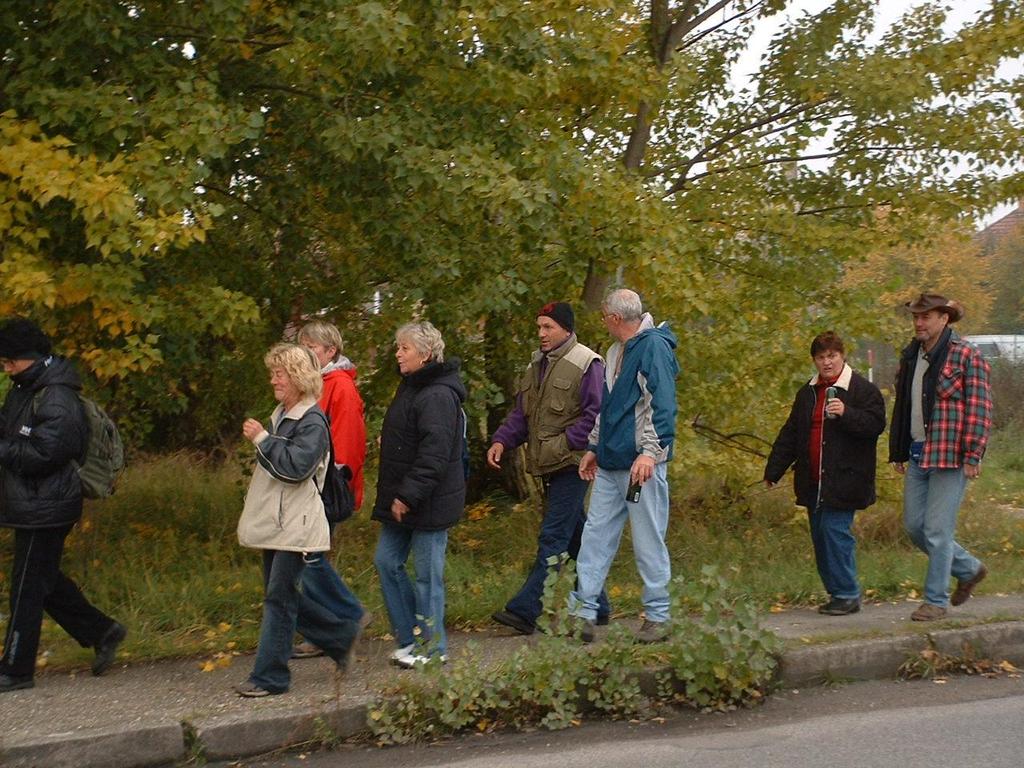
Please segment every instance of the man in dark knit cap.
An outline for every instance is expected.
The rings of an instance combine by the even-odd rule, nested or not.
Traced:
[[[504,452],[526,443],[527,471],[541,479],[545,493],[545,507],[534,564],[523,586],[492,619],[523,634],[531,634],[541,613],[541,600],[550,559],[566,553],[574,559],[578,553],[585,518],[584,501],[589,482],[579,477],[578,466],[600,408],[603,388],[604,366],[600,356],[579,342],[574,331],[574,315],[571,306],[564,302],[550,302],[539,309],[536,319],[539,346],[519,383],[515,405],[493,437],[487,456],[488,465],[499,470]],[[609,611],[603,592],[598,619],[605,624]]]
[[[82,493],[76,462],[81,459],[88,441],[88,425],[79,396],[80,380],[68,361],[52,353],[50,340],[37,325],[21,317],[0,321],[0,364],[13,383],[0,410],[0,472],[3,481],[0,496],[0,526],[13,528],[15,548],[10,586],[10,613],[0,665],[0,693],[32,687],[44,610],[82,646],[96,649],[91,671],[98,676],[110,667],[127,629],[91,605],[74,582],[59,569],[65,539],[82,514]]]

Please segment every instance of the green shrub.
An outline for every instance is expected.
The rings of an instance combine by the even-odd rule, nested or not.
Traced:
[[[543,633],[534,643],[522,645],[508,660],[488,666],[474,646],[447,670],[438,661],[426,666],[421,674],[402,678],[369,709],[368,724],[379,744],[395,744],[439,738],[464,730],[535,727],[560,730],[576,722],[589,710],[617,717],[635,717],[662,703],[681,703],[704,709],[721,709],[761,700],[774,674],[780,644],[773,634],[760,628],[753,605],[732,602],[726,580],[712,567],[703,568],[700,579],[684,586],[677,577],[672,586],[675,615],[667,641],[641,647],[623,625],[612,626],[601,643],[589,648],[579,641],[577,623],[568,615],[564,596],[574,579],[573,567],[566,565],[558,575],[553,569],[545,587]],[[644,684],[652,678],[657,685]]]

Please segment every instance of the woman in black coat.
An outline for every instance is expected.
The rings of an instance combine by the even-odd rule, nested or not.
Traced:
[[[32,687],[44,610],[82,646],[96,649],[92,673],[100,676],[114,663],[117,648],[126,636],[126,628],[91,605],[74,582],[59,569],[64,542],[82,513],[82,490],[75,462],[82,459],[88,439],[88,424],[79,396],[80,380],[68,360],[52,354],[50,340],[34,323],[18,317],[0,323],[0,363],[13,384],[0,410],[0,526],[13,528],[15,548],[10,586],[10,616],[0,663],[0,693]]]
[[[374,559],[384,599],[398,647],[392,655],[393,662],[407,669],[427,661],[430,654],[446,659],[446,635],[444,627],[445,591],[443,577],[448,529],[460,519],[465,501],[465,472],[462,461],[465,420],[462,405],[466,395],[457,360],[444,362],[444,342],[439,331],[427,321],[401,326],[396,335],[396,358],[403,378],[382,423],[377,493],[372,517],[383,524]],[[410,580],[405,567],[411,550],[414,560],[415,586]],[[419,624],[423,646],[417,649],[413,627]]]
[[[777,436],[765,468],[764,479],[769,487],[774,486],[794,463],[794,488],[798,504],[807,507],[818,573],[831,599],[818,611],[829,616],[856,613],[860,606],[860,588],[856,573],[855,542],[851,529],[855,511],[875,502],[876,443],[885,426],[885,410],[882,395],[876,386],[853,371],[845,362],[844,346],[841,337],[830,331],[818,335],[812,342],[811,354],[818,373],[798,391],[788,419]]]

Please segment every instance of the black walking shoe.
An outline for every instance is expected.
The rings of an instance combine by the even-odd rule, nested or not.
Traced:
[[[860,608],[860,600],[856,598],[851,599],[833,598],[830,602],[817,608],[819,613],[825,615],[837,616],[853,614],[859,612]]]
[[[492,614],[492,619],[496,622],[512,629],[523,635],[530,635],[534,633],[535,629],[535,625],[527,620],[512,612],[507,610],[500,610]]]
[[[115,621],[107,630],[100,641],[95,647],[96,655],[91,668],[93,676],[100,676],[110,668],[115,661],[117,649],[127,635],[127,628]]]
[[[32,676],[14,676],[6,674],[0,674],[0,693],[17,690],[30,688],[34,687],[34,680]]]
[[[592,643],[596,637],[596,626],[593,621],[576,616],[571,617],[574,634],[578,632],[579,639],[584,643]]]

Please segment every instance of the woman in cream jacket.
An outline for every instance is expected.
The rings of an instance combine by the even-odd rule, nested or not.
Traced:
[[[255,445],[257,461],[238,526],[238,535],[241,545],[262,550],[265,596],[259,643],[253,670],[247,681],[235,687],[240,696],[259,697],[287,692],[290,682],[288,662],[296,629],[333,659],[340,669],[345,670],[360,627],[356,621],[338,618],[304,595],[298,587],[307,558],[331,547],[328,526],[318,488],[323,486],[329,452],[329,436],[326,418],[316,402],[323,383],[314,355],[302,346],[281,343],[273,346],[264,358],[277,404],[267,427],[253,418],[243,423],[243,435]]]

